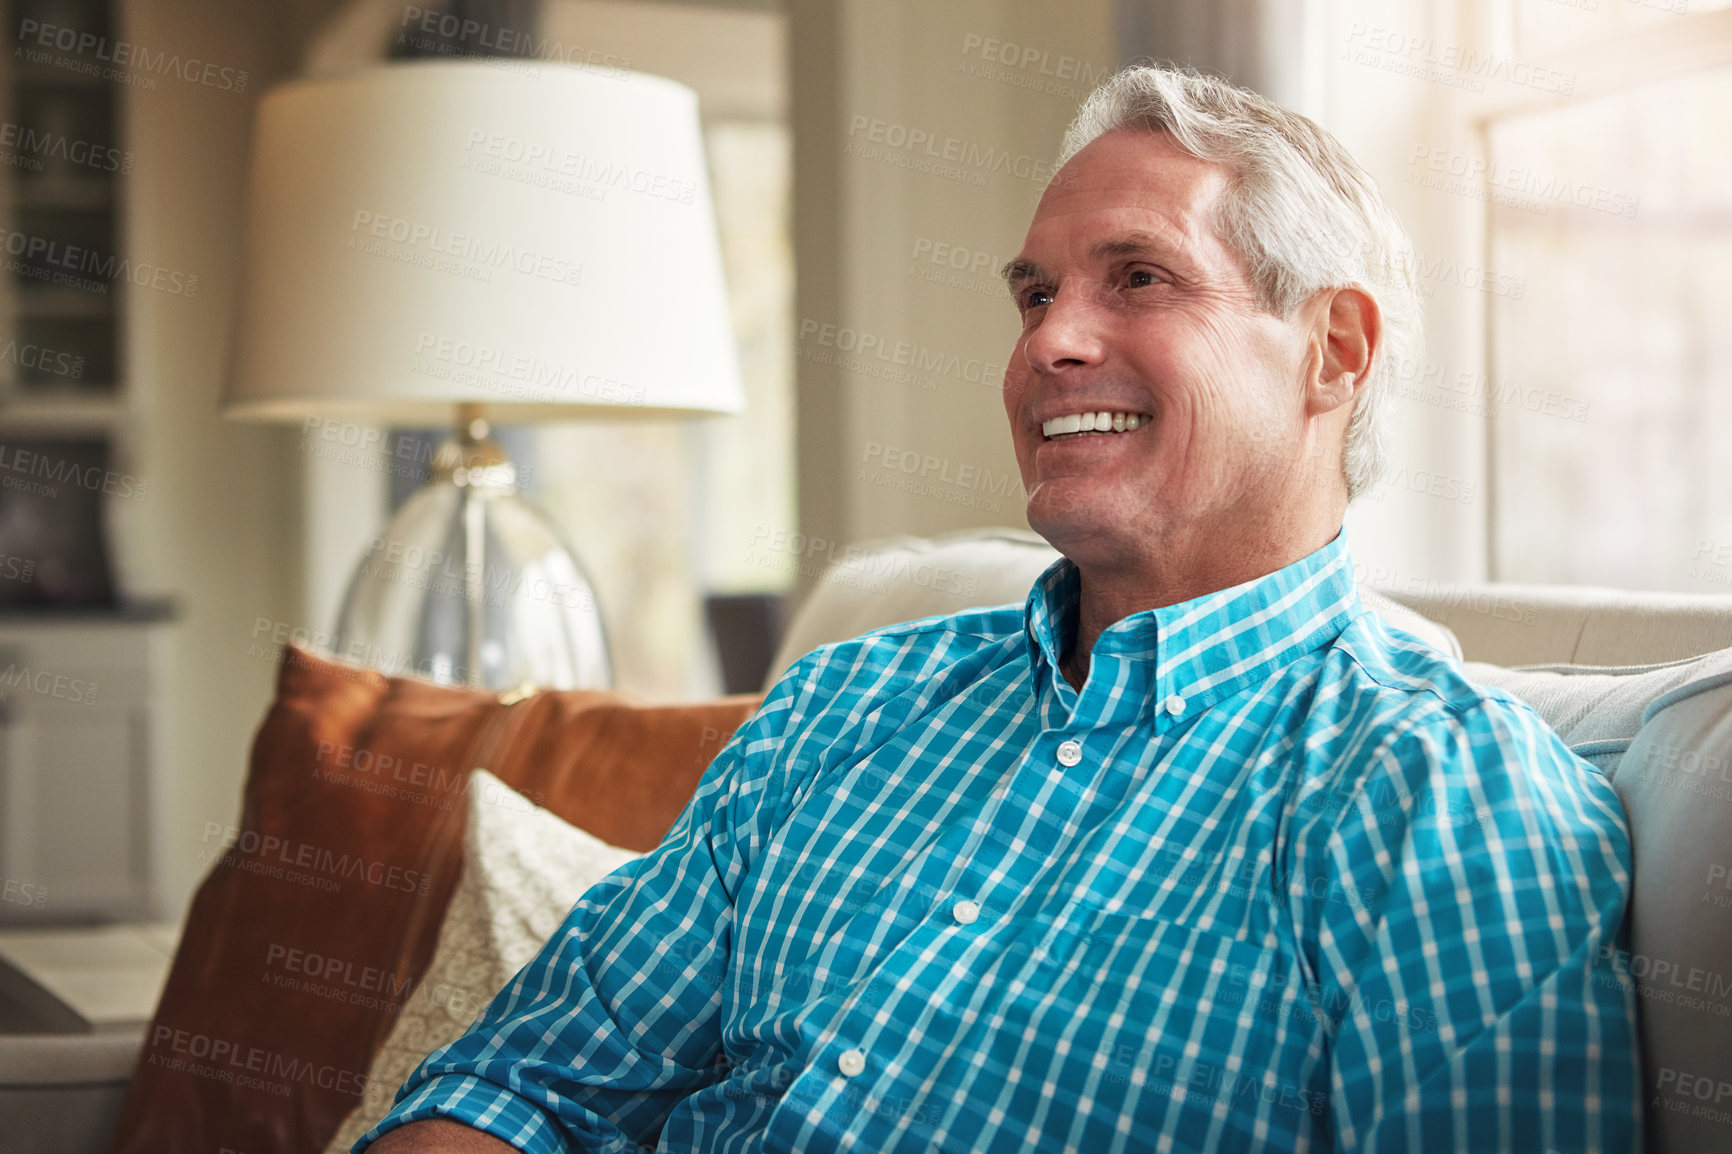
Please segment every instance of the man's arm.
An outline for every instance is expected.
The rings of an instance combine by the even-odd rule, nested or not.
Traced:
[[[1639,1064],[1633,994],[1606,964],[1622,928],[1631,882],[1628,830],[1609,781],[1576,759],[1534,714],[1514,704],[1490,703],[1417,726],[1384,748],[1327,841],[1328,869],[1357,900],[1326,902],[1312,912],[1319,995],[1330,1020],[1331,1127],[1338,1148],[1405,1151],[1528,1150],[1630,1151],[1640,1148]]]
[[[765,843],[780,802],[780,748],[805,696],[804,661],[788,672],[707,770],[690,804],[655,852],[629,863],[585,893],[537,956],[502,990],[468,1032],[428,1057],[406,1081],[390,1114],[356,1144],[355,1150],[498,1150],[500,1145],[444,1145],[482,1131],[507,1149],[556,1154],[570,1149],[630,1151],[652,1141],[679,1100],[719,1079],[722,988],[732,944],[734,902],[757,848]],[[442,1118],[462,1126],[407,1130],[407,1124]]]

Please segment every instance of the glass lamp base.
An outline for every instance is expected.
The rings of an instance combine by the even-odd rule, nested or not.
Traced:
[[[512,690],[527,683],[541,688],[608,688],[613,680],[606,636],[592,584],[550,520],[516,492],[512,469],[491,441],[470,436],[447,444],[435,460],[435,479],[406,502],[363,557],[344,598],[335,639],[338,656],[385,672],[418,676],[435,682]]]

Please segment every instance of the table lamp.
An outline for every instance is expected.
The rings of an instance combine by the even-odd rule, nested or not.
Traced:
[[[489,422],[664,418],[739,412],[744,406],[694,93],[654,76],[538,63],[531,71],[482,59],[395,64],[277,87],[259,101],[251,161],[237,323],[225,396],[225,415],[266,420],[337,420],[400,425],[455,423],[455,433],[435,454],[432,481],[406,502],[364,557],[348,587],[335,636],[337,655],[380,668],[477,686],[602,687],[611,683],[611,663],[592,586],[551,522],[518,494],[514,467],[489,435]]]

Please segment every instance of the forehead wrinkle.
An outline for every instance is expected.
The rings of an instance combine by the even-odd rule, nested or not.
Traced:
[[[1172,247],[1152,233],[1144,230],[1136,230],[1117,236],[1104,239],[1091,246],[1088,255],[1090,260],[1096,262],[1108,261],[1129,257],[1162,255]]]
[[[1193,257],[1213,241],[1227,247],[1217,223],[1222,199],[1231,192],[1235,177],[1225,166],[1182,155],[1128,172],[1121,170],[1099,175],[1091,173],[1061,185],[1056,176],[1035,211],[1035,222],[1071,215],[1079,210],[1088,213],[1111,207],[1121,219],[1123,237],[1142,241],[1160,254]],[[1176,186],[1168,174],[1201,164],[1200,178]],[[1126,253],[1102,254],[1098,244],[1089,255],[1133,255]],[[1077,157],[1088,156],[1087,147]]]
[[[1209,240],[1218,238],[1209,219],[1169,203],[1165,205],[1121,204],[1108,209],[1109,218],[1092,225],[1089,230],[1099,238],[1090,242],[1085,238],[1077,238],[1074,244],[1088,244],[1081,257],[1087,263],[1098,264],[1129,257],[1144,257],[1162,262],[1194,262]],[[1011,263],[1033,265],[1042,276],[1049,276],[1048,272],[1024,256]]]
[[[1086,256],[1096,264],[1139,257],[1162,264],[1170,274],[1195,283],[1212,283],[1224,274],[1218,263],[1222,261],[1242,278],[1249,281],[1250,265],[1228,242],[1215,222],[1212,204],[1199,211],[1180,205],[1170,205],[1154,212],[1153,227],[1127,227],[1123,232],[1105,237],[1091,246]],[[1149,206],[1141,206],[1138,214],[1146,219],[1151,213]]]
[[[1157,189],[1136,181],[1115,190],[1131,194],[1115,206],[1113,214],[1121,217],[1122,228],[1091,245],[1085,257],[1093,263],[1144,255],[1186,267],[1194,265],[1211,239],[1239,263],[1218,232],[1213,211],[1225,184],[1227,174],[1216,171],[1192,197],[1162,196],[1152,204],[1146,197]],[[1057,195],[1044,196],[1035,213],[1034,226],[1075,214],[1074,201],[1099,194],[1102,189],[1068,188]],[[1033,281],[1055,283],[1057,274],[1024,255],[1005,263],[999,274],[1011,288]],[[1086,213],[1099,210],[1092,206],[1081,210]]]

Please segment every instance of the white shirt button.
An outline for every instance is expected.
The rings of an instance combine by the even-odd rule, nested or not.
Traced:
[[[978,918],[980,913],[980,906],[974,901],[964,899],[956,902],[952,908],[952,914],[956,922],[963,925],[973,924]]]
[[[1168,713],[1175,717],[1182,715],[1187,707],[1187,703],[1183,696],[1175,694],[1168,697],[1165,702],[1165,708]]]
[[[839,1055],[838,1066],[842,1074],[850,1078],[859,1075],[865,1070],[866,1060],[864,1053],[857,1049],[850,1049]]]
[[[1080,762],[1082,754],[1082,747],[1076,740],[1066,740],[1057,747],[1057,759],[1061,765],[1068,767],[1074,766]]]

